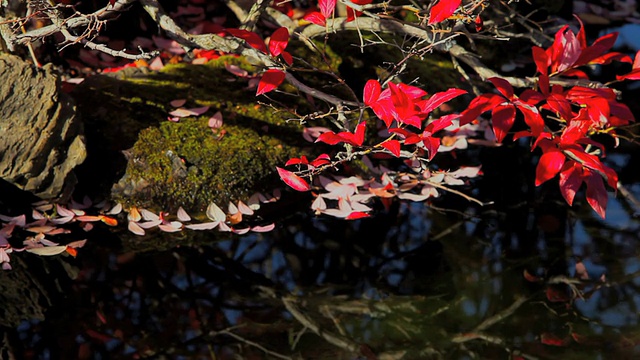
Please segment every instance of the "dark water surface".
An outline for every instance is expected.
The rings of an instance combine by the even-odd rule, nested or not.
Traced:
[[[11,276],[30,284],[18,292],[16,303],[2,304],[4,317],[22,316],[18,326],[4,326],[4,355],[10,347],[17,358],[67,359],[152,358],[195,359],[640,359],[640,299],[639,222],[628,196],[610,196],[607,221],[600,220],[586,205],[569,208],[560,201],[543,200],[547,195],[544,188],[536,193],[537,199],[521,202],[507,201],[490,209],[461,207],[455,212],[438,210],[414,203],[397,203],[374,218],[352,222],[338,221],[301,214],[279,222],[275,232],[242,236],[199,233],[198,238],[162,233],[139,239],[125,233],[95,232],[76,260],[67,257],[36,259],[40,265],[28,264],[16,256]],[[640,193],[640,184],[626,188],[637,197]],[[435,204],[455,204],[456,199]]]

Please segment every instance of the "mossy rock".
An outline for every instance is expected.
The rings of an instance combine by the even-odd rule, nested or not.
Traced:
[[[241,58],[226,56],[205,65],[178,64],[165,66],[160,72],[152,72],[141,69],[126,69],[112,76],[93,76],[74,91],[81,112],[86,116],[89,158],[79,181],[86,191],[109,188],[114,184],[111,196],[128,204],[168,210],[182,206],[188,209],[201,210],[211,201],[222,202],[245,198],[255,191],[263,190],[277,183],[275,167],[284,164],[288,158],[299,155],[300,149],[292,145],[301,141],[301,127],[296,123],[287,121],[291,114],[276,111],[258,103],[254,89],[247,90],[248,79],[238,77],[225,70],[225,64],[234,64],[251,71],[252,67]],[[210,106],[210,110],[202,116],[183,118],[177,123],[166,120],[172,108],[170,102],[176,99],[187,99],[186,107]],[[224,124],[215,131],[208,127],[208,120],[217,110],[222,113]],[[284,97],[289,107],[298,108],[298,97]]]

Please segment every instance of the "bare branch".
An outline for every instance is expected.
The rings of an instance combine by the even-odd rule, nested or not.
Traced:
[[[76,17],[65,19],[62,25],[67,29],[72,29],[83,26],[86,26],[96,19],[101,20],[111,18],[126,10],[128,6],[138,0],[119,0],[112,6],[108,5],[101,9],[93,13]],[[52,35],[61,31],[61,27],[57,24],[54,24],[31,30],[23,34],[18,34],[8,39],[14,45],[20,44],[23,45],[36,40]]]
[[[140,0],[145,9],[162,29],[166,31],[169,36],[183,46],[190,48],[201,48],[207,50],[216,50],[245,56],[249,61],[263,66],[269,68],[281,68],[284,66],[268,55],[250,46],[243,40],[233,37],[222,37],[215,34],[191,35],[182,30],[162,8],[156,0]],[[357,103],[345,101],[337,97],[322,92],[305,85],[294,77],[291,73],[287,73],[286,77],[289,82],[301,91],[314,97],[335,105],[341,105],[345,104],[357,106]]]
[[[240,28],[250,31],[255,31],[255,26],[260,17],[265,11],[271,2],[270,0],[257,0],[250,10],[248,14],[244,19],[243,24]]]
[[[361,354],[361,345],[345,337],[323,330],[311,319],[301,312],[295,304],[295,299],[291,297],[285,297],[281,299],[288,312],[299,322],[305,327],[312,331],[319,336],[323,338],[328,342],[338,347],[355,354]]]

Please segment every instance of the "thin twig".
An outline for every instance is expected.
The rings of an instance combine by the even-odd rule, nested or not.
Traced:
[[[295,299],[291,297],[283,297],[281,300],[288,312],[299,322],[305,327],[324,339],[331,344],[355,354],[361,354],[361,345],[347,338],[321,329],[316,323],[301,312],[295,304]]]

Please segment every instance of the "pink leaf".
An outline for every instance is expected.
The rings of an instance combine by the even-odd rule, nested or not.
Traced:
[[[219,110],[210,118],[208,122],[208,126],[212,129],[220,128],[223,124],[223,118],[222,114]]]
[[[318,9],[319,7],[321,13],[324,17],[326,19],[330,18],[333,14],[336,6],[336,0],[319,0],[318,3]]]
[[[319,12],[312,12],[306,15],[305,15],[303,19],[317,25],[322,26],[326,26],[326,19],[324,15],[323,15]]]
[[[275,69],[270,69],[264,73],[258,85],[256,96],[258,96],[271,91],[278,87],[284,80],[286,75],[283,71]]]
[[[271,231],[275,228],[275,224],[273,223],[268,225],[262,226],[256,226],[251,228],[251,231],[256,232],[267,232]]]
[[[182,106],[186,103],[186,99],[175,99],[170,102],[170,105],[173,107],[178,108]]]
[[[181,207],[180,206],[177,212],[177,217],[180,221],[187,222],[191,220],[191,218],[185,210]]]
[[[245,70],[236,65],[230,64],[225,64],[225,69],[232,74],[242,78],[250,76],[249,75],[249,73]]]
[[[461,0],[439,0],[437,4],[431,8],[429,20],[428,25],[432,25],[443,21],[450,17],[461,4]]]
[[[215,222],[210,222],[195,224],[191,224],[185,225],[185,228],[193,230],[209,230],[213,229],[218,226],[221,223],[217,221],[213,221]]]
[[[145,230],[138,225],[139,224],[133,221],[129,221],[128,226],[128,230],[134,234],[136,235],[143,236],[145,235]]]
[[[311,189],[310,185],[303,179],[292,172],[281,168],[277,167],[278,174],[285,183],[289,186],[295,190],[300,191],[307,191]]]

